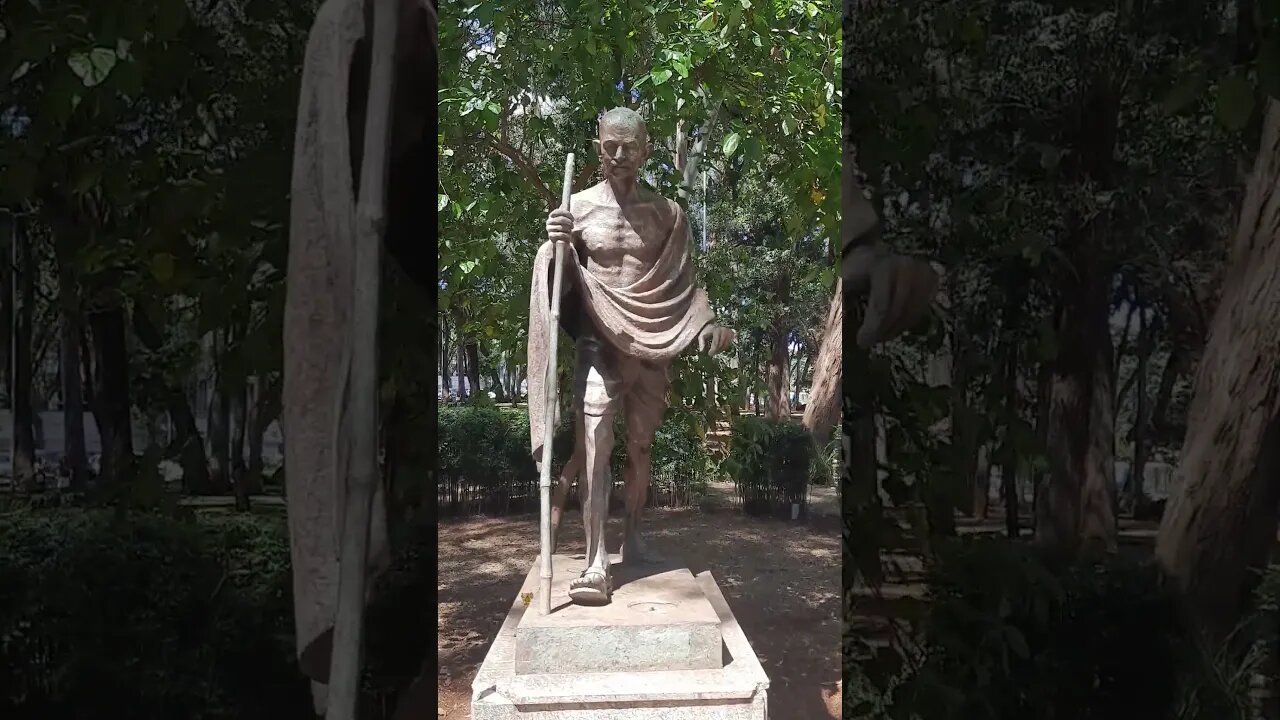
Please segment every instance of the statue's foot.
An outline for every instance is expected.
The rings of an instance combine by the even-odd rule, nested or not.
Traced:
[[[608,573],[598,568],[587,568],[581,576],[570,583],[569,594],[571,600],[575,603],[581,605],[603,605],[609,602],[611,590],[610,585],[610,579]]]
[[[632,537],[625,539],[621,550],[622,562],[630,564],[657,564],[663,562],[664,558],[660,554],[653,550],[637,535],[633,535]]]

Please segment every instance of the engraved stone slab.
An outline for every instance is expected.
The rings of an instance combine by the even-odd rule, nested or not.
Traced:
[[[516,631],[515,673],[520,674],[595,672],[606,666],[613,672],[664,670],[674,671],[719,669],[724,662],[719,617],[687,567],[674,563],[626,566],[615,561],[612,569],[614,590],[610,604],[602,606],[582,606],[569,602],[568,585],[587,565],[584,556],[555,555],[553,559],[552,613],[545,616],[538,613],[536,599],[523,615]]]

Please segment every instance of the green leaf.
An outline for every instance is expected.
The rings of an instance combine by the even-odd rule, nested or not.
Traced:
[[[738,132],[731,133],[724,139],[722,149],[726,157],[732,157],[732,156],[738,148],[742,138]]]
[[[441,193],[438,195],[437,210],[438,212],[444,210],[447,206],[450,200],[449,195]]]
[[[664,68],[653,72],[651,74],[652,81],[654,85],[661,85],[668,81],[672,75],[672,71]]]
[[[150,264],[150,269],[153,276],[159,284],[166,285],[173,279],[175,270],[175,259],[173,255],[165,253],[154,255]]]
[[[716,18],[715,13],[707,13],[698,20],[695,26],[698,30],[706,31],[710,31],[714,29],[716,25]]]
[[[1233,131],[1242,130],[1248,122],[1252,114],[1255,102],[1253,86],[1244,77],[1236,75],[1225,80],[1219,85],[1215,109],[1215,118],[1226,128]]]
[[[1207,82],[1207,78],[1203,70],[1196,70],[1169,92],[1162,103],[1165,113],[1174,114],[1180,113],[1202,97]]]
[[[810,18],[815,18],[819,11],[818,6],[814,3],[810,2],[806,4],[806,11]]]
[[[85,87],[92,87],[96,86],[105,80],[117,63],[118,56],[114,48],[92,48],[88,53],[74,53],[69,56],[67,63],[71,70],[81,81]]]
[[[784,134],[788,136],[792,135],[795,130],[795,121],[789,117],[784,117],[782,121],[782,129]]]
[[[469,274],[477,267],[478,263],[473,260],[467,260],[460,263],[459,266],[460,271],[465,275]]]
[[[156,6],[156,14],[152,30],[160,39],[171,39],[176,37],[186,23],[189,11],[185,0],[159,0]]]

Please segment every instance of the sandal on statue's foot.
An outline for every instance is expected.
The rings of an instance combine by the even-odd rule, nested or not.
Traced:
[[[569,594],[571,600],[577,604],[584,605],[599,605],[608,604],[610,597],[610,579],[607,573],[595,568],[588,568],[581,576],[570,583]]]

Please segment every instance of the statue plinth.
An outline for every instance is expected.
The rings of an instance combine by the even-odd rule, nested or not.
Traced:
[[[535,561],[472,685],[472,720],[513,720],[536,717],[542,720],[615,720],[679,718],[686,720],[763,720],[766,716],[768,679],[710,572],[695,574],[675,562],[631,567],[614,562],[614,589],[611,604],[597,607],[574,605],[567,600],[568,582],[586,567],[583,556],[556,555],[551,615],[539,615],[536,599],[526,605],[522,597],[538,589],[538,567]]]
[[[626,566],[613,559],[612,577],[616,588],[609,604],[601,606],[583,606],[568,601],[569,582],[580,575],[587,565],[585,556],[555,555],[551,615],[538,614],[536,601],[522,616],[516,631],[515,672],[520,675],[596,671],[605,666],[616,672],[663,670],[697,670],[722,668],[723,660],[720,619],[688,568],[674,564]]]

